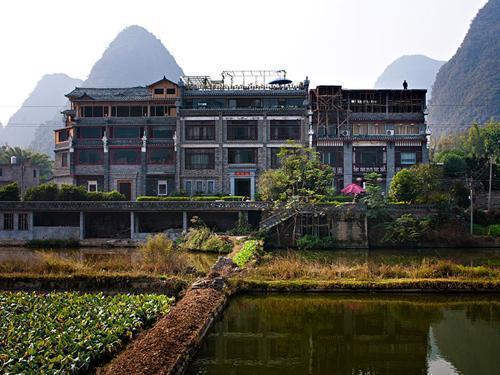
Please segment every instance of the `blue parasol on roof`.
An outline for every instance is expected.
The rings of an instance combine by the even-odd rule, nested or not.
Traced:
[[[271,85],[283,85],[292,83],[292,81],[288,79],[284,78],[279,78],[274,80],[268,83]]]

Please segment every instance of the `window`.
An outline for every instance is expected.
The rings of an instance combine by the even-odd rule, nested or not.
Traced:
[[[152,147],[148,149],[148,162],[152,164],[173,164],[174,162],[174,149]]]
[[[416,164],[417,160],[417,157],[415,152],[401,152],[401,165],[412,165]]]
[[[214,169],[215,165],[215,149],[185,149],[185,169]]]
[[[103,160],[103,151],[98,149],[90,149],[86,150],[77,150],[77,158],[78,164],[95,165],[97,165],[102,164]]]
[[[200,194],[215,194],[215,180],[185,180],[184,183],[185,190],[187,195]]]
[[[191,194],[192,196],[192,182],[190,181],[185,181],[185,188],[186,194],[190,196]]]
[[[175,116],[176,114],[176,107],[174,106],[166,106],[162,105],[164,106],[151,106],[150,109],[150,116],[155,117],[171,116]]]
[[[18,230],[23,231],[28,230],[28,214],[26,213],[20,213],[18,216]]]
[[[354,164],[359,167],[379,167],[385,164],[385,154],[381,148],[377,148],[371,147],[373,148],[360,148],[355,151],[354,156],[355,157]]]
[[[63,168],[68,166],[68,153],[66,152],[62,152],[61,155],[60,166],[63,167]]]
[[[56,142],[59,143],[67,141],[69,137],[69,130],[65,129],[66,130],[60,130],[56,132]]]
[[[384,135],[385,133],[385,126],[381,124],[368,124],[368,134],[373,135]]]
[[[242,98],[240,99],[229,99],[229,108],[233,109],[238,108],[261,108],[261,101],[260,99],[252,98]]]
[[[36,180],[37,176],[37,171],[35,168],[33,171],[33,178],[35,178]]]
[[[207,185],[206,193],[209,194],[213,194],[215,191],[215,181],[211,180],[209,180],[206,185]]]
[[[151,136],[152,138],[161,139],[173,139],[173,137],[175,130],[173,127],[161,126],[156,126],[151,128]]]
[[[140,149],[111,149],[111,160],[112,164],[140,164]]]
[[[281,165],[281,160],[278,156],[278,152],[279,153],[281,149],[279,148],[271,148],[271,169],[276,169],[280,167]]]
[[[270,133],[270,140],[300,140],[301,136],[300,131],[300,120],[271,120]]]
[[[252,164],[256,163],[257,155],[256,149],[242,148],[241,149],[237,148],[229,148],[228,151],[228,164]]]
[[[215,140],[215,121],[195,121],[191,122],[185,122],[185,130],[186,134],[185,136],[186,140]]]
[[[418,125],[412,124],[396,124],[395,129],[395,134],[400,135],[414,135],[419,134],[419,129]]]
[[[257,140],[257,121],[233,120],[229,120],[227,123],[227,140]]]
[[[0,168],[0,176],[3,176],[3,170],[4,169]]]
[[[328,149],[322,150],[320,151],[321,159],[322,163],[330,165],[339,167],[343,166],[343,150],[340,146],[339,148]]]
[[[164,89],[162,88],[155,88],[154,90],[154,94],[157,95],[163,95],[164,93]]]
[[[98,190],[98,184],[96,180],[92,180],[87,182],[87,191],[90,192],[97,192]]]
[[[158,183],[158,196],[166,196],[168,192],[167,187],[167,181],[165,180],[159,180]]]
[[[126,139],[133,138],[140,138],[142,135],[141,128],[139,127],[114,127],[113,126],[112,131],[113,138],[122,138]]]
[[[78,138],[87,139],[101,139],[104,133],[104,128],[100,127],[80,127],[78,128],[77,129],[77,136]]]
[[[203,181],[196,181],[195,184],[195,194],[198,193],[204,193],[203,186]]]
[[[147,106],[115,106],[111,107],[111,116],[116,117],[136,117],[147,116],[148,111]]]
[[[166,90],[166,94],[169,95],[174,95],[176,92],[175,88],[167,88]]]
[[[83,106],[81,107],[80,108],[80,117],[105,117],[109,116],[108,107],[109,106]]]
[[[3,224],[4,230],[14,230],[14,214],[12,213],[4,213],[4,219]]]

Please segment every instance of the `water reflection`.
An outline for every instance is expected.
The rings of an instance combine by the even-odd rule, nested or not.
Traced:
[[[217,323],[208,335],[199,354],[189,370],[189,374],[411,374],[487,374],[500,373],[500,297],[456,297],[452,298],[395,296],[391,297],[301,296],[274,296],[240,296],[231,302],[221,321]]]

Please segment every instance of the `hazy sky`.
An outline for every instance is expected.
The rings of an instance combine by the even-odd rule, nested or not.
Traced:
[[[249,0],[245,1],[225,0],[184,0],[180,1],[126,0],[88,0],[84,1],[50,0],[8,0],[0,2],[0,120],[5,125],[12,114],[33,89],[37,81],[46,73],[65,73],[76,78],[85,79],[92,66],[120,30],[131,24],[141,25],[157,36],[174,56],[186,74],[208,74],[218,76],[223,69],[273,69],[286,68],[291,79],[304,79],[307,74],[313,83],[338,84],[351,88],[371,88],[386,66],[399,56],[407,54],[423,54],[436,59],[447,60],[453,55],[463,39],[474,16],[488,0]]]

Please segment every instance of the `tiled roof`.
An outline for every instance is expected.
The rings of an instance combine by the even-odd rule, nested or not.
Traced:
[[[143,86],[137,86],[139,87],[123,88],[95,88],[77,87],[65,96],[71,99],[110,101],[138,101],[151,99],[152,95],[148,88]]]

